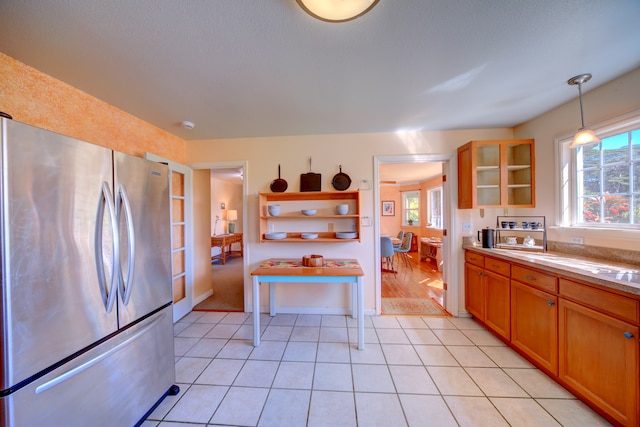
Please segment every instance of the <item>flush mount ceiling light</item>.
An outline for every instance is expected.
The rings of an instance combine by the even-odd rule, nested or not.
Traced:
[[[329,22],[343,22],[351,20],[363,15],[373,8],[377,4],[379,0],[296,0],[302,9],[312,16],[318,19]]]
[[[591,79],[592,75],[588,73],[576,76],[568,80],[568,85],[578,85],[581,119],[581,124],[582,126],[575,135],[570,148],[574,148],[582,145],[602,142],[601,139],[597,137],[594,131],[585,126],[584,122],[584,118],[581,87],[583,83],[585,83]]]

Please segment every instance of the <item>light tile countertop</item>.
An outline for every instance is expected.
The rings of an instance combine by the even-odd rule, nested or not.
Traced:
[[[640,283],[605,276],[603,273],[631,273],[636,275],[640,274],[640,265],[625,264],[594,258],[579,257],[564,253],[550,252],[536,252],[516,250],[482,248],[481,246],[463,245],[463,249],[475,251],[482,254],[536,268],[567,277],[585,281],[609,288],[640,296]]]

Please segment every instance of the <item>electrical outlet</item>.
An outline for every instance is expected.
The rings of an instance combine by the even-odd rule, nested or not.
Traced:
[[[583,237],[573,236],[571,238],[571,244],[582,245],[584,245],[584,239]]]
[[[466,233],[471,233],[472,231],[472,222],[463,222],[462,225],[462,231]]]

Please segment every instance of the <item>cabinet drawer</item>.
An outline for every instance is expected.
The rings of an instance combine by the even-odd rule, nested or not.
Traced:
[[[639,323],[640,302],[636,300],[584,285],[564,279],[560,279],[559,287],[561,296],[566,297],[602,312],[610,314],[635,323]]]
[[[522,283],[530,285],[553,293],[557,293],[557,279],[555,276],[547,274],[534,270],[532,270],[518,266],[512,266],[511,273],[511,278],[516,280]]]
[[[507,277],[510,277],[511,265],[507,262],[488,257],[485,257],[485,269]]]
[[[465,261],[472,264],[476,265],[480,267],[484,267],[484,256],[474,252],[469,251],[465,251]]]

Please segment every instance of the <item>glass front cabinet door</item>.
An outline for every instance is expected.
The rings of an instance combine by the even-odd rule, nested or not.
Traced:
[[[535,207],[535,183],[534,142],[533,138],[523,140],[500,140],[472,141],[458,148],[458,208],[463,209],[471,208],[514,207]]]

